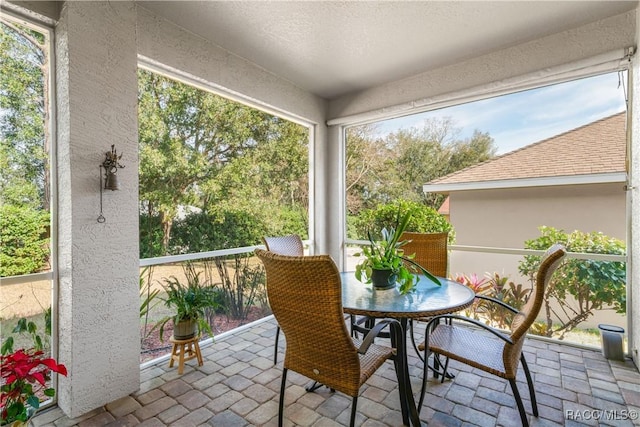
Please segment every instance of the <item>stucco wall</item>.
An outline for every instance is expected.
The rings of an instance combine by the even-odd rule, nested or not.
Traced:
[[[450,217],[456,233],[456,244],[460,245],[523,249],[525,240],[534,239],[540,236],[538,228],[541,224],[570,232],[576,230],[588,232],[599,231],[609,236],[626,240],[626,218],[625,193],[621,184],[582,185],[562,187],[530,188],[498,190],[486,190],[454,192],[450,194]],[[457,252],[451,259],[450,272],[454,274],[459,272],[483,274],[487,271],[502,271],[513,276],[517,273],[517,263],[522,257],[508,257],[491,254],[481,256],[471,252]]]
[[[625,217],[626,217],[625,192],[622,183],[609,184],[490,190],[464,191],[450,193],[450,217],[456,231],[456,243],[461,245],[490,246],[509,248],[523,248],[523,241],[541,236],[537,228],[541,225],[551,226],[570,232],[574,230],[589,231],[600,231],[610,236],[625,240],[626,236]]]
[[[316,123],[324,123],[327,105],[325,101],[297,87],[285,80],[167,21],[154,15],[145,9],[143,2],[138,9],[138,53],[162,64],[226,89],[251,98],[258,102],[277,109],[291,113]]]

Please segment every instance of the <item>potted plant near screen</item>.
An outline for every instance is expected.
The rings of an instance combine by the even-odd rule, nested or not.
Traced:
[[[163,339],[164,329],[168,321],[172,320],[174,328],[173,333],[175,339],[180,340],[191,338],[206,331],[212,338],[213,332],[206,318],[206,310],[218,308],[218,295],[215,287],[201,281],[200,276],[201,272],[195,270],[191,265],[184,269],[186,280],[182,281],[173,276],[164,279],[164,288],[166,295],[161,298],[166,306],[173,309],[175,313],[160,320],[158,324],[159,328],[160,338]]]
[[[416,274],[421,274],[440,286],[440,280],[421,266],[413,261],[414,254],[404,254],[403,246],[409,242],[405,240],[401,241],[400,237],[405,230],[413,214],[412,209],[403,214],[399,208],[394,226],[389,229],[383,228],[381,232],[381,239],[375,239],[370,231],[366,232],[371,245],[363,248],[361,253],[355,254],[355,256],[364,256],[364,258],[356,267],[355,275],[357,279],[365,283],[371,283],[377,289],[390,289],[399,284],[399,290],[402,295],[413,291],[419,278]]]

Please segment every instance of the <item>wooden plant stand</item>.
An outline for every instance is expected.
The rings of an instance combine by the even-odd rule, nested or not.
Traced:
[[[184,370],[184,362],[197,357],[198,362],[198,366],[202,366],[203,362],[202,355],[200,351],[199,342],[199,335],[192,338],[183,340],[179,340],[171,336],[169,340],[172,344],[172,350],[169,363],[169,367],[173,367],[174,361],[178,361],[178,374],[183,374]]]

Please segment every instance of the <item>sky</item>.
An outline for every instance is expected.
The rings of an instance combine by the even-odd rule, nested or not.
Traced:
[[[494,139],[498,155],[503,154],[576,128],[608,116],[625,111],[625,91],[627,82],[621,85],[618,73],[614,72],[555,85],[497,97],[432,111],[379,122],[378,129],[381,136],[403,128],[421,127],[425,119],[432,118],[451,117],[456,125],[461,131],[459,138],[463,139],[471,136],[475,130],[488,133]]]

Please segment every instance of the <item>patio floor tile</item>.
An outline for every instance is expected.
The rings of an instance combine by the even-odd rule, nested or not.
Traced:
[[[263,427],[276,426],[285,339],[281,335],[278,365],[273,365],[273,338],[277,323],[271,318],[249,327],[219,335],[213,344],[201,346],[205,364],[199,367],[194,361],[186,362],[184,375],[177,374],[177,367],[169,368],[166,358],[144,366],[141,371],[141,389],[130,396],[122,398],[77,419],[68,419],[57,407],[43,412],[34,419],[33,426],[48,426],[220,426],[229,427],[258,426]],[[584,349],[530,338],[526,341],[524,349],[534,380],[540,415],[534,418],[523,375],[518,375],[518,385],[532,427],[602,425],[631,426],[637,423],[640,404],[640,374],[631,361],[608,361],[599,350]],[[458,377],[441,383],[429,376],[424,407],[420,411],[421,420],[430,426],[500,426],[520,425],[519,416],[508,382],[494,376],[452,361],[449,370]],[[348,425],[351,411],[351,397],[322,388],[311,394],[304,389],[311,381],[290,370],[285,395],[285,426],[331,427]],[[395,370],[389,361],[362,388],[358,402],[356,425],[364,427],[397,426],[402,424]],[[422,364],[419,358],[409,349],[409,365],[412,386],[417,399],[422,380]]]

